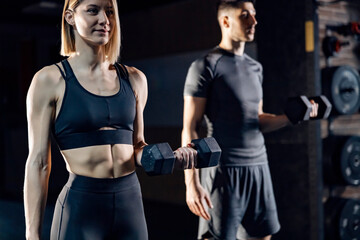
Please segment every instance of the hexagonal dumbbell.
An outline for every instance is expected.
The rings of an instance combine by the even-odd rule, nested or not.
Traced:
[[[332,107],[330,101],[324,96],[307,97],[302,95],[303,96],[293,97],[289,98],[286,105],[285,112],[286,115],[292,124],[297,124],[303,121],[319,119],[325,119],[329,117]],[[311,100],[314,100],[318,105],[318,115],[315,117],[310,117],[310,115],[312,108]]]
[[[332,109],[332,105],[326,96],[322,95],[318,96],[312,97],[308,97],[309,100],[314,100],[318,105],[318,115],[315,117],[310,117],[310,120],[325,119],[327,119],[328,118],[330,114]]]
[[[175,157],[173,151],[168,143],[160,143],[158,144],[154,144],[148,145],[144,147],[142,156],[141,163],[145,171],[149,175],[161,175],[170,174],[173,172],[175,161]],[[197,161],[196,168],[202,168],[215,166],[218,164],[221,154],[221,150],[218,144],[214,138],[210,137],[210,138],[197,139],[192,141],[195,145],[194,147],[197,151]]]

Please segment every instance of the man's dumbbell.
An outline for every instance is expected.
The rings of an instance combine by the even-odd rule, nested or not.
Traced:
[[[309,97],[303,96],[293,97],[288,99],[285,110],[285,113],[291,123],[296,124],[300,123],[302,121],[317,119],[326,119],[329,117],[332,107],[330,102],[325,96],[321,95],[322,96]],[[315,117],[310,117],[310,115],[312,108],[311,100],[318,104],[318,115]]]
[[[142,153],[141,163],[145,171],[149,175],[159,175],[172,174],[175,162],[175,157],[173,151],[168,143],[159,143],[145,146]],[[202,168],[215,166],[218,164],[221,154],[221,150],[218,144],[214,138],[210,137],[207,138],[192,140],[192,142],[195,146],[194,147],[197,151],[197,161],[196,168]]]

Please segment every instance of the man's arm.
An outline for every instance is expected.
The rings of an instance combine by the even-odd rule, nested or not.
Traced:
[[[259,104],[259,118],[260,130],[264,133],[274,131],[284,127],[290,125],[290,122],[286,116],[287,115],[278,115],[266,113],[263,112],[263,100],[261,100]]]
[[[211,217],[205,207],[206,203],[209,207],[213,207],[208,194],[203,188],[200,183],[199,173],[198,169],[193,168],[184,171],[185,176],[186,192],[186,200],[190,210],[195,214],[202,217],[208,221]],[[193,139],[197,139],[198,135],[196,130],[202,120],[205,110],[206,102],[206,98],[195,97],[189,96],[185,96],[184,99],[183,127],[182,134],[182,145],[186,145],[188,143]]]
[[[287,116],[283,114],[284,115],[278,115],[266,113],[263,112],[263,100],[261,100],[259,104],[259,118],[260,130],[264,133],[274,131],[289,125],[291,125],[291,123]],[[318,114],[318,110],[319,104],[314,101],[315,100],[309,100],[312,105],[312,111],[311,109],[310,117],[316,117]]]

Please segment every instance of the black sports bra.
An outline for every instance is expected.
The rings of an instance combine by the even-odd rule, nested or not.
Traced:
[[[86,90],[78,81],[72,70],[70,64],[66,59],[61,62],[65,72],[56,64],[65,80],[66,86],[61,108],[52,130],[58,145],[61,150],[71,149],[97,145],[118,144],[133,144],[133,124],[136,113],[136,100],[129,81],[129,76],[125,67],[117,63],[114,65],[116,69],[120,85],[120,89],[116,94],[109,96],[102,96],[96,95]],[[109,127],[109,130],[99,130],[105,127]]]

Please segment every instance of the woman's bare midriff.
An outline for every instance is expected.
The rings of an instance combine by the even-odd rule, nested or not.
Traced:
[[[125,176],[135,171],[134,152],[133,145],[123,144],[116,144],[114,145],[106,145],[92,146],[74,149],[64,150],[62,151],[67,167],[68,171],[78,175],[86,176],[96,178],[115,178]]]

